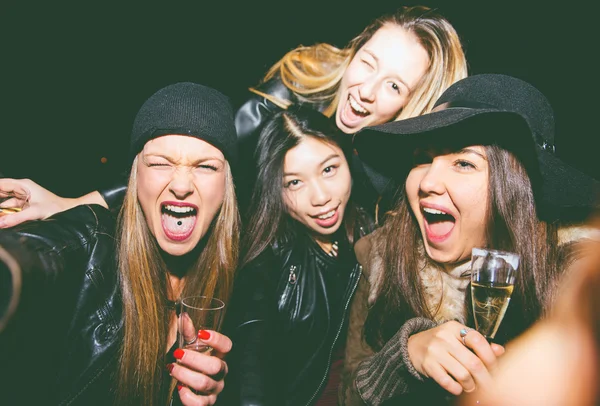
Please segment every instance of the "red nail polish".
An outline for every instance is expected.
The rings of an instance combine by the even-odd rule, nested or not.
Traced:
[[[169,372],[171,374],[174,367],[174,364],[172,363],[170,363],[166,365],[167,369]]]
[[[177,385],[178,392],[179,390],[180,392],[183,387],[183,385]]]
[[[184,354],[184,352],[183,350],[178,348],[178,349],[175,350],[173,354],[174,357],[179,360],[183,358]]]
[[[199,330],[198,334],[198,338],[202,340],[207,340],[210,338],[210,334],[208,331],[204,330]]]

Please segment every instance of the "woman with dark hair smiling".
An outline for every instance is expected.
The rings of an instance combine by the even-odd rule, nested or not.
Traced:
[[[344,152],[342,137],[330,120],[312,109],[294,108],[277,114],[267,123],[260,136],[256,152],[258,171],[247,228],[242,240],[243,256],[228,316],[226,332],[236,344],[228,360],[231,372],[223,397],[224,404],[282,405],[335,404],[343,351],[348,306],[361,273],[352,250],[354,241],[369,232],[372,225],[364,211],[354,205],[351,198],[352,183],[349,165]]]
[[[354,145],[361,159],[374,169],[404,185],[399,191],[397,206],[385,219],[382,227],[356,244],[356,253],[365,273],[352,303],[342,392],[344,405],[365,404],[444,404],[460,393],[488,388],[498,357],[505,351],[501,345],[516,337],[545,314],[555,295],[559,278],[577,257],[577,246],[595,233],[591,229],[576,224],[598,205],[599,183],[563,163],[553,155],[554,121],[552,109],[545,97],[530,84],[508,76],[491,74],[468,77],[450,87],[437,102],[432,114],[365,129],[354,138]],[[471,253],[475,247],[512,251],[521,257],[509,308],[492,344],[474,329],[468,293]]]

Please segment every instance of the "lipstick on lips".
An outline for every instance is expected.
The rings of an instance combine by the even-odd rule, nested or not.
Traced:
[[[179,242],[187,240],[191,235],[194,229],[197,219],[198,207],[195,205],[190,203],[177,201],[166,201],[161,203],[161,221],[164,233],[171,240]]]

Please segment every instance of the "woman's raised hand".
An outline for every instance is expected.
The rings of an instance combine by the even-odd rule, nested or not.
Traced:
[[[8,193],[17,190],[27,190],[29,194],[28,200],[21,211],[2,216],[0,218],[0,228],[4,228],[11,227],[30,220],[46,219],[56,213],[64,211],[81,204],[100,204],[106,207],[106,204],[98,192],[93,192],[78,198],[66,198],[58,196],[34,182],[28,179],[22,179],[0,178],[0,192],[4,192]],[[9,201],[0,204],[0,207],[9,207],[12,203]]]
[[[478,332],[454,321],[450,321],[429,330],[412,335],[408,341],[408,351],[411,362],[417,371],[423,375],[435,380],[443,388],[456,396],[463,392],[471,392],[478,388],[485,388],[491,381],[490,371],[496,366],[497,358],[504,353],[504,347],[496,344],[489,344],[485,338]]]
[[[173,353],[178,362],[168,365],[171,375],[178,380],[178,387],[180,399],[184,405],[213,405],[216,401],[218,394],[224,389],[224,379],[228,371],[227,363],[222,359],[232,349],[232,342],[227,336],[211,330],[200,330],[197,338],[213,349],[211,355],[205,354],[190,350],[178,349]]]

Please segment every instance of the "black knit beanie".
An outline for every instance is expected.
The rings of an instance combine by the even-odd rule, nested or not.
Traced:
[[[185,135],[195,137],[205,141],[219,149],[233,167],[237,159],[237,138],[232,107],[227,97],[215,89],[198,84],[187,82],[183,82],[167,86],[154,93],[141,107],[135,119],[131,135],[130,150],[132,158],[138,154],[149,140],[166,135]]]

